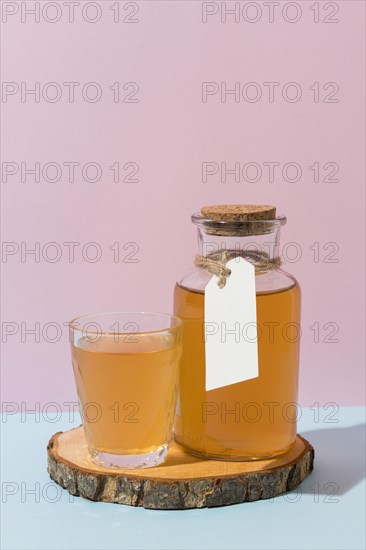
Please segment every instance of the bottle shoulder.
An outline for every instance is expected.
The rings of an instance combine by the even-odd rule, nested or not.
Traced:
[[[281,269],[275,269],[256,275],[256,293],[279,291],[285,290],[295,285],[299,286],[298,282],[294,276]],[[213,275],[206,270],[198,267],[195,267],[183,275],[177,282],[178,285],[196,291],[203,291]]]

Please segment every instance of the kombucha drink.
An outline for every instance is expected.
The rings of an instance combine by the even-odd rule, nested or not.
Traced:
[[[299,349],[300,289],[297,283],[290,280],[287,288],[277,291],[256,293],[257,315],[259,377],[210,391],[205,391],[205,348],[203,336],[204,304],[204,294],[202,290],[193,290],[176,284],[174,297],[174,313],[183,320],[183,354],[175,432],[175,440],[194,454],[212,458],[238,460],[250,460],[276,456],[287,451],[295,441],[296,428]]]
[[[171,436],[179,378],[179,363],[181,355],[181,346],[176,344],[173,336],[167,333],[123,336],[116,341],[114,335],[102,335],[97,342],[91,342],[82,337],[72,343],[72,358],[77,390],[81,406],[85,433],[90,449],[103,453],[118,455],[141,455],[150,453],[167,444]]]

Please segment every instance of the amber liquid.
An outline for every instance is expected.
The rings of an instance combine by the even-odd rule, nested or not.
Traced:
[[[95,343],[86,342],[82,337],[72,348],[73,368],[82,411],[84,430],[89,447],[93,450],[121,455],[149,453],[170,441],[173,424],[179,377],[179,363],[181,355],[181,346],[173,348],[174,338],[168,334],[137,336],[138,342],[126,341],[114,342],[113,336],[105,336]],[[126,338],[135,339],[135,336]]]
[[[194,453],[206,457],[236,460],[250,460],[274,456],[286,452],[295,441],[296,429],[299,348],[300,288],[296,283],[291,288],[273,293],[258,293],[256,301],[257,307],[258,347],[259,377],[253,379],[206,392],[205,387],[205,349],[203,336],[204,292],[195,291],[176,285],[174,301],[175,314],[184,320],[183,333],[183,352],[175,432],[176,441]]]

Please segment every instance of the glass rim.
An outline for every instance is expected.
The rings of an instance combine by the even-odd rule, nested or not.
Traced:
[[[283,226],[287,221],[286,216],[279,214],[275,218],[271,219],[235,220],[225,221],[227,220],[215,220],[211,218],[204,218],[200,212],[195,212],[191,217],[192,222],[196,225],[205,227],[214,228],[227,228],[231,227],[238,228],[248,226],[252,227],[256,225],[259,228],[267,227],[269,223],[274,229]]]
[[[180,318],[172,314],[146,311],[117,311],[113,312],[105,312],[85,314],[74,318],[71,321],[67,322],[69,329],[76,331],[83,331],[83,327],[76,326],[76,322],[89,317],[95,317],[111,315],[127,315],[158,316],[175,320],[176,325],[172,327],[165,327],[160,329],[146,330],[133,332],[123,331],[109,331],[103,330],[97,331],[89,330],[85,331],[89,334],[104,335],[128,335],[133,334],[138,335],[145,334],[145,335],[158,333],[162,333],[173,330],[177,330],[183,326],[183,320]]]

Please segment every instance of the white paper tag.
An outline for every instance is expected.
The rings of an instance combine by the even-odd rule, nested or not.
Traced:
[[[226,265],[231,271],[231,275],[227,278],[225,287],[219,288],[217,284],[218,277],[213,276],[205,288],[205,314],[204,329],[206,364],[206,391],[215,389],[258,377],[258,358],[256,308],[255,267],[250,263],[240,257],[229,261]]]

